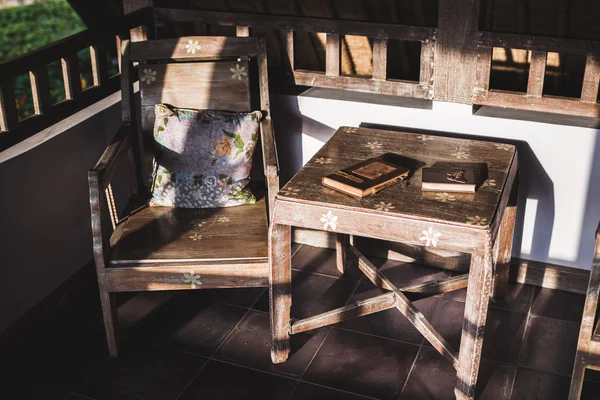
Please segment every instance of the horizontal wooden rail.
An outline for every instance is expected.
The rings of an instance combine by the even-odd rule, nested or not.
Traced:
[[[547,51],[581,54],[590,54],[588,53],[600,54],[600,41],[546,36],[507,33],[484,31],[479,31],[478,44],[488,47],[495,47],[510,48],[539,51]]]
[[[131,29],[152,23],[152,13],[150,7],[137,11],[121,18],[103,30],[89,29],[10,60],[0,63],[0,152],[28,138],[42,130],[113,93],[119,89],[119,76],[109,77],[107,55],[108,46],[116,46],[119,52],[121,39],[128,37]],[[15,99],[14,86],[15,77],[29,73],[33,100],[34,115],[19,122]],[[57,61],[61,61],[65,99],[53,105],[50,95],[50,83],[48,79],[48,64]],[[90,53],[94,86],[83,91],[81,86],[80,69],[77,55],[79,50],[90,48]]]

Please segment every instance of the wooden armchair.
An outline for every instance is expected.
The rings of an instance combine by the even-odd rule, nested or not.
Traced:
[[[569,396],[569,400],[575,400],[580,398],[585,374],[585,369],[588,368],[600,371],[600,319],[597,318],[598,310],[598,303],[600,291],[600,224],[596,232],[596,236],[595,249],[583,314],[579,335],[577,350],[573,372]]]
[[[183,38],[136,42],[125,41],[122,48],[122,127],[95,167],[89,171],[89,184],[94,253],[109,352],[113,356],[117,356],[115,292],[268,286],[269,275],[268,252],[268,210],[278,189],[278,162],[270,115],[266,52],[264,41],[246,37],[181,37]],[[147,206],[149,173],[152,157],[150,149],[154,120],[154,105],[158,103],[166,103],[185,108],[222,110],[244,112],[261,109],[266,115],[260,126],[260,149],[255,152],[253,164],[253,189],[258,201],[254,204],[216,209],[183,209]],[[133,198],[121,219],[118,215],[111,184],[121,159],[127,162]],[[138,63],[141,106],[136,106],[133,82],[134,62]]]

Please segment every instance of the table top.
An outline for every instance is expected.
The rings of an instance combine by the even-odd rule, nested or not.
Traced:
[[[358,211],[363,213],[393,215],[423,220],[469,226],[475,228],[485,228],[491,226],[497,213],[503,191],[512,168],[516,168],[516,149],[513,145],[489,142],[365,128],[341,127],[315,155],[277,194],[276,201],[318,205],[333,208]],[[395,153],[414,160],[414,172],[408,181],[385,189],[378,193],[361,199],[333,190],[322,185],[321,180],[324,176],[362,161],[388,152]],[[439,161],[452,162],[474,162],[487,164],[488,178],[477,190],[475,194],[433,192],[421,191],[421,167],[430,166]]]

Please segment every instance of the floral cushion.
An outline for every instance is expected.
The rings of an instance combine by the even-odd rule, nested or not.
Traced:
[[[259,123],[262,116],[261,112],[241,113],[176,108],[165,104],[156,104],[155,109],[154,139],[156,144],[152,189],[151,205],[167,206],[185,208],[208,208],[233,206],[256,202],[255,196],[247,189],[252,165],[252,158],[258,138]]]

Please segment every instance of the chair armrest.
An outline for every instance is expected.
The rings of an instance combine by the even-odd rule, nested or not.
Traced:
[[[273,209],[275,196],[279,190],[279,166],[275,138],[272,125],[272,121],[269,115],[260,124],[262,144],[263,158],[264,171],[267,182],[267,187],[269,203],[269,210]]]
[[[106,149],[92,171],[94,171],[98,174],[98,178],[103,188],[112,178],[114,174],[117,161],[131,148],[131,140],[132,128],[129,124],[122,125],[112,141]]]

